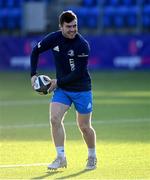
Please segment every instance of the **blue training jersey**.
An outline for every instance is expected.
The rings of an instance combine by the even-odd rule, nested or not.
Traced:
[[[54,56],[56,70],[57,86],[65,90],[72,91],[86,91],[91,90],[91,79],[87,68],[89,52],[90,50],[88,42],[78,33],[76,35],[74,39],[70,39],[66,38],[63,36],[61,31],[57,31],[49,34],[40,42],[33,48],[31,55],[31,76],[35,75],[36,73],[39,55],[39,54],[48,50],[51,49]]]

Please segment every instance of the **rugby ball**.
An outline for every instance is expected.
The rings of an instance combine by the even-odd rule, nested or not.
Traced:
[[[41,75],[37,76],[37,77],[34,83],[34,87],[33,85],[35,91],[39,92],[40,94],[44,94],[45,95],[49,93],[48,90],[51,84],[50,82],[51,80],[48,76],[44,75]]]

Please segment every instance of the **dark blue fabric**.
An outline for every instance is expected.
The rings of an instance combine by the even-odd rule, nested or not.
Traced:
[[[89,52],[89,45],[85,39],[79,34],[78,33],[74,39],[70,39],[66,38],[63,36],[61,31],[58,31],[54,33],[51,33],[48,35],[40,42],[34,47],[31,56],[31,76],[32,76],[37,73],[36,72],[39,54],[40,54],[50,49],[51,49],[54,56],[54,59],[56,68],[56,72],[57,82],[58,86],[66,90],[73,91],[87,91],[91,89],[91,80],[87,69]]]

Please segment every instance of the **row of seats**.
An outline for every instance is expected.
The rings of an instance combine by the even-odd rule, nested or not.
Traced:
[[[90,28],[92,29],[100,27],[99,26],[100,23],[102,27],[108,28],[115,27],[121,28],[126,27],[131,27],[136,28],[139,24],[143,27],[145,27],[150,28],[150,6],[145,6],[141,9],[137,6],[133,6],[129,8],[124,6],[121,6],[117,8],[111,7],[113,6],[109,6],[107,7],[102,9],[96,8],[98,7],[90,8],[77,8],[73,7],[68,9],[71,9],[77,14],[79,22],[79,27],[84,28]],[[0,11],[0,29],[21,29],[22,25],[22,10],[18,8],[15,8],[11,9],[4,9]]]
[[[16,7],[14,8],[21,7],[22,6],[24,2],[44,2],[48,3],[52,0],[0,0],[0,8],[5,8]]]
[[[96,6],[101,5],[116,5],[114,6],[119,5],[127,5],[125,6],[132,5],[146,5],[150,4],[150,0],[82,0],[81,2],[81,6],[88,7]],[[40,2],[42,1],[48,3],[52,1],[50,0],[0,0],[0,7],[4,7],[2,8],[9,7],[20,7],[23,3],[24,2]]]
[[[137,5],[127,6],[126,5],[114,6],[110,5],[106,6],[97,6],[89,7],[85,6],[77,7],[76,6],[66,7],[66,10],[70,9],[74,11],[77,15],[79,20],[79,26],[82,28],[89,28],[94,29],[99,27],[108,28],[114,27],[121,28],[128,27],[135,28],[138,26],[149,28],[150,28],[150,4],[148,5],[149,4],[141,6]],[[0,30],[5,29],[21,29],[22,27],[22,22],[23,12],[22,7],[23,9],[22,3],[25,1],[34,1],[32,0],[0,0]],[[101,1],[95,0],[82,0],[88,2],[92,1],[94,3],[99,2]],[[6,3],[7,1],[7,9],[6,7],[2,7],[2,2],[4,6],[4,2]],[[120,0],[105,0],[105,2],[107,1],[111,1],[115,2]],[[135,0],[138,1],[145,1],[143,0]],[[47,1],[51,1],[49,0],[44,0]],[[149,1],[150,3],[150,0],[146,0]],[[134,0],[129,0],[132,1]]]
[[[79,25],[82,27],[87,27],[94,28],[98,27],[99,23],[102,27],[106,28],[117,27],[119,28],[124,27],[133,27],[142,26],[143,28],[147,27],[150,28],[150,0],[100,0],[82,0],[82,5],[80,9],[80,10],[75,8],[74,10],[77,14],[79,17]]]
[[[103,23],[104,27],[111,27],[112,25],[118,27],[136,27],[140,25],[143,27],[149,27],[150,29],[150,6],[145,6],[141,9],[137,6],[130,7],[130,8],[123,6],[116,8],[108,7],[104,9],[103,16]]]
[[[11,8],[9,9],[1,9],[0,12],[0,30],[2,29],[6,30],[7,29],[11,30],[16,29],[21,29],[22,25],[22,10],[19,8]]]
[[[25,2],[39,2],[43,1],[47,3],[48,3],[52,0],[0,0],[0,31],[3,30],[21,30],[23,21],[23,6]]]
[[[83,7],[79,8],[75,7],[70,7],[70,9],[74,11],[77,14],[79,22],[79,26],[85,28],[96,28],[100,25],[103,27],[107,28],[116,27],[120,28],[127,27],[135,28],[140,25],[144,27],[146,27],[150,28],[150,4],[149,6],[145,6],[141,8],[138,6],[133,6],[129,7],[125,6],[118,6],[117,8],[112,6],[107,6],[100,9],[101,8],[95,7],[91,8]]]
[[[150,4],[150,0],[82,0],[82,6],[90,7],[94,6],[92,7],[96,6],[101,5],[114,5],[112,6],[116,5],[114,6],[119,5],[124,5],[128,6],[133,5],[146,5]]]
[[[24,1],[25,0],[0,0],[0,9],[7,8],[20,8],[22,5]]]
[[[12,30],[17,29],[21,29],[22,25],[22,8],[24,0],[0,0],[0,30],[8,30],[6,29]]]

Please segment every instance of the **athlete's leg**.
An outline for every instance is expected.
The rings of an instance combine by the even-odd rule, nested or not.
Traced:
[[[49,117],[50,115],[51,131],[53,140],[56,147],[60,146],[64,146],[65,136],[65,131],[63,123],[63,121],[65,114],[69,107],[70,106],[61,103],[53,102],[50,104]]]
[[[89,149],[90,148],[95,148],[96,136],[95,131],[92,126],[91,123],[91,119],[92,113],[84,114],[80,114],[78,111],[77,114],[77,121],[79,128],[81,131],[84,139]]]
[[[81,131],[86,144],[87,144],[88,150],[88,157],[86,167],[87,170],[95,169],[96,167],[97,162],[96,153],[96,148],[95,150],[96,142],[96,135],[95,131],[92,126],[91,123],[91,119],[92,113],[86,114],[80,114],[78,111],[77,113],[77,121],[79,128]]]
[[[63,123],[63,120],[66,112],[70,106],[61,103],[53,102],[50,105],[49,115],[50,117],[51,130],[52,136],[56,149],[57,153],[57,157],[56,158],[52,163],[48,165],[48,169],[57,169],[63,167],[67,167],[67,163],[64,150],[65,135],[65,131]]]
[[[76,114],[78,126],[81,131],[83,135],[83,137],[89,149],[90,148],[95,148],[95,144],[96,138],[95,132],[91,124],[92,108],[92,92],[90,91],[87,91],[83,92],[73,93],[70,95],[73,100],[74,105],[77,112]]]

